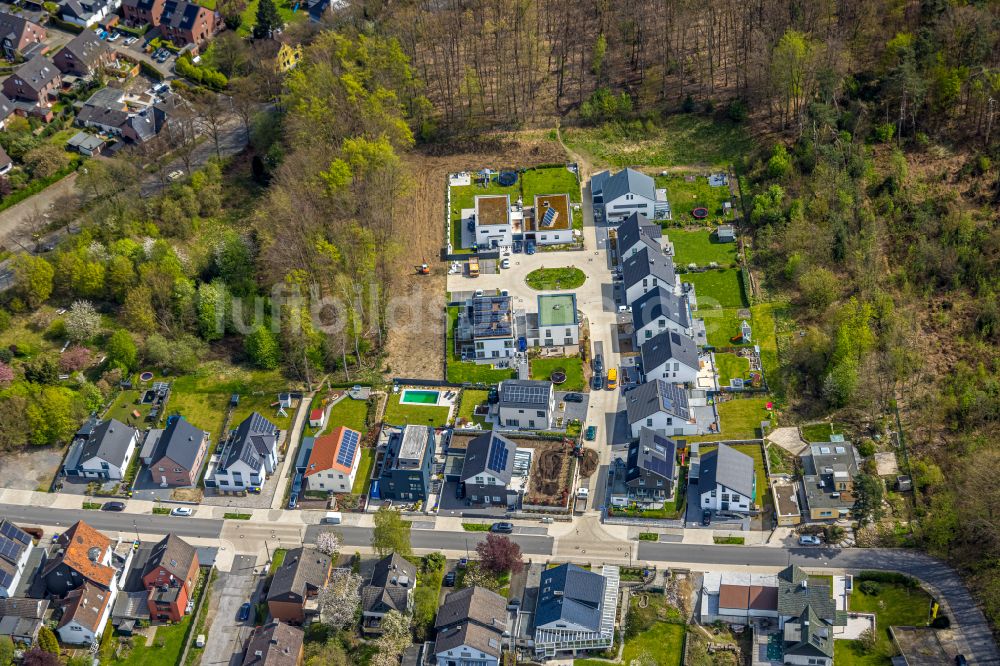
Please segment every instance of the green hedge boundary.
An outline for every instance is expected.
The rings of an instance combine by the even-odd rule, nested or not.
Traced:
[[[73,158],[68,166],[64,167],[48,178],[33,180],[26,187],[11,194],[4,198],[0,205],[0,211],[3,211],[15,205],[40,192],[64,178],[77,169],[82,162],[81,158]]]

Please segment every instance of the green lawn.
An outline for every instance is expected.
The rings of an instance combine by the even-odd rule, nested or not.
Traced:
[[[458,412],[458,419],[468,423],[476,423],[485,424],[484,418],[480,416],[474,416],[475,408],[488,400],[489,391],[481,390],[465,389],[461,395],[461,403]]]
[[[234,410],[230,427],[235,427],[254,412],[260,413],[280,429],[286,431],[291,427],[295,409],[286,409],[286,416],[282,417],[277,412],[277,407],[270,406],[277,401],[277,392],[260,395],[241,395],[239,404]],[[228,404],[229,395],[225,396]]]
[[[607,123],[599,127],[581,128],[564,128],[562,132],[563,140],[570,149],[586,154],[598,166],[602,164],[617,167],[641,165],[663,167],[681,165],[724,165],[741,158],[752,150],[752,140],[741,126],[699,115],[679,113],[667,116],[647,130],[638,120],[631,123]]]
[[[368,410],[368,403],[364,400],[355,400],[349,397],[345,397],[332,407],[327,422],[327,431],[342,425],[362,433],[367,431],[366,422]]]
[[[230,398],[229,394],[213,393],[189,393],[184,391],[172,390],[168,400],[166,414],[179,413],[195,426],[210,433],[210,442],[214,444],[220,440],[223,423]]]
[[[510,368],[502,369],[495,369],[489,364],[479,364],[469,361],[463,361],[455,354],[454,335],[457,324],[460,307],[447,307],[447,351],[448,355],[447,368],[447,381],[458,383],[473,383],[490,384],[497,383],[505,379],[511,379],[516,377],[516,371]]]
[[[742,280],[741,270],[725,268],[697,273],[689,272],[681,275],[682,282],[689,282],[695,286],[699,310],[718,308],[738,308],[747,306],[741,286]]]
[[[308,13],[304,6],[300,6],[298,12],[293,12],[295,3],[291,3],[287,0],[276,0],[278,11],[283,21],[287,24],[304,21],[308,21]],[[245,9],[242,13],[242,22],[238,30],[239,35],[245,37],[249,36],[252,32],[253,27],[256,22],[256,15],[258,0],[249,0]]]
[[[835,642],[835,662],[840,666],[848,665],[881,666],[891,664],[891,657],[897,653],[889,635],[889,626],[924,626],[928,623],[931,597],[919,587],[911,588],[896,584],[878,583],[881,592],[875,596],[863,594],[856,580],[854,593],[849,598],[851,611],[872,613],[876,614],[877,644],[875,651],[865,650],[858,641],[847,641],[841,640]]]
[[[732,222],[733,215],[724,215],[723,202],[729,200],[729,186],[711,187],[707,177],[700,175],[696,176],[692,182],[687,179],[694,174],[677,172],[665,176],[659,175],[654,177],[657,188],[666,188],[672,215],[672,221],[683,225],[690,224],[708,225],[714,222],[723,223]],[[699,220],[692,215],[692,211],[700,206],[709,209],[709,217]]]
[[[634,663],[654,663],[658,666],[679,666],[683,663],[684,649],[684,640],[686,628],[677,609],[668,606],[661,595],[649,594],[647,608],[639,608],[637,597],[633,597],[627,621],[632,628],[627,632],[621,661],[617,662],[602,661],[591,659],[577,659],[573,662],[575,666],[609,666],[609,664],[621,664],[627,666]],[[660,618],[665,616],[671,621],[662,621]],[[617,650],[617,639],[614,650]]]
[[[566,358],[539,358],[530,360],[530,373],[531,379],[544,380],[549,380],[552,372],[559,370],[565,372],[567,377],[565,382],[557,387],[558,390],[567,391],[582,391],[584,387],[583,370],[583,361],[578,357],[570,357]]]
[[[723,439],[739,439],[743,438],[752,439],[759,437],[759,425],[761,420],[768,420],[768,412],[765,405],[772,400],[767,397],[757,397],[753,398],[737,398],[717,405]]]
[[[814,423],[800,426],[802,437],[808,442],[829,442],[832,435],[844,433],[844,425],[836,423]]]
[[[732,307],[728,308],[702,308],[695,312],[696,316],[704,320],[707,334],[708,344],[718,348],[751,346],[758,341],[754,340],[750,343],[736,342],[733,338],[738,338],[741,334],[740,328],[743,318],[739,316],[740,308]],[[757,331],[752,316],[748,320],[751,325],[752,332]]]
[[[446,425],[448,413],[448,407],[406,404],[400,404],[401,392],[389,396],[383,420],[391,425],[405,425],[409,424],[416,425],[442,426]]]
[[[139,390],[121,390],[103,418],[113,418],[127,424],[130,423],[135,426],[145,423],[145,419],[150,409],[150,404],[136,404],[141,394]],[[138,419],[132,415],[132,411],[140,411],[140,416]]]
[[[713,536],[713,542],[717,545],[745,545],[745,537],[727,536]]]
[[[270,564],[268,570],[268,575],[273,575],[283,563],[288,549],[278,548],[273,551],[273,552]]]
[[[524,205],[533,205],[534,196],[550,194],[569,194],[571,202],[579,203],[581,199],[580,188],[575,174],[563,167],[544,167],[546,168],[528,169],[520,176]]]
[[[529,273],[526,279],[528,286],[536,290],[544,291],[555,290],[567,290],[579,288],[586,281],[586,276],[583,271],[575,267],[564,267],[560,268],[540,268]]]
[[[374,450],[364,446],[361,451],[361,456],[354,483],[351,490],[352,494],[359,495],[367,495],[374,461]]]
[[[748,378],[750,365],[748,359],[728,353],[715,353],[715,359],[719,377],[719,382],[720,386],[729,386],[731,378]]]
[[[674,247],[675,264],[682,266],[694,263],[700,266],[706,266],[715,261],[721,266],[728,266],[737,260],[737,243],[720,243],[716,241],[713,233],[706,229],[696,230],[667,229],[665,233]]]
[[[766,378],[774,378],[778,370],[777,330],[776,326],[775,309],[780,306],[774,303],[763,303],[751,306],[752,322],[752,333],[753,343],[760,347],[761,364]]]
[[[162,625],[157,627],[152,644],[147,645],[145,636],[137,635],[133,638],[133,647],[124,658],[114,658],[110,652],[105,657],[102,653],[101,664],[111,666],[175,666],[183,650],[184,642],[188,628],[192,620],[192,615],[187,615],[180,622],[170,625]],[[113,630],[109,623],[105,630],[110,634]],[[113,637],[108,643],[114,645]]]
[[[756,504],[761,505],[769,504],[772,502],[767,481],[766,471],[763,460],[763,450],[761,445],[757,444],[740,444],[730,446],[734,449],[749,456],[753,459],[756,478]],[[716,445],[703,445],[700,449],[700,455],[704,456],[706,452],[716,449]]]

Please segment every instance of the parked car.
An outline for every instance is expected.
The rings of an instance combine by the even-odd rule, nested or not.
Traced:
[[[288,509],[295,509],[297,506],[298,496],[298,492],[294,492],[289,495]]]
[[[564,395],[564,399],[566,402],[581,403],[583,402],[583,395],[579,393],[568,393]]]
[[[118,32],[114,32],[108,36],[107,41],[112,42],[116,41],[122,37],[122,34]]]
[[[968,666],[967,658],[962,654],[960,654],[955,656],[955,662],[956,666]]]
[[[514,240],[512,244],[512,249],[514,253],[522,253],[522,241],[518,240]]]
[[[801,535],[798,540],[799,545],[808,546],[817,546],[821,545],[821,541],[819,537],[811,535]]]
[[[519,598],[515,598],[508,601],[508,610],[519,610],[521,605],[521,601]]]
[[[490,531],[495,533],[512,534],[514,528],[513,524],[508,522],[499,522],[491,524]]]
[[[126,38],[123,43],[124,45],[129,46],[133,44],[138,41],[138,37],[136,36],[132,36],[127,38]]]
[[[526,254],[531,255],[535,254],[536,248],[535,241],[533,240],[526,241],[525,250]]]
[[[170,511],[170,516],[176,516],[189,517],[193,515],[193,509],[189,507],[176,507]]]
[[[168,174],[168,180],[174,181],[180,178],[184,175],[184,171],[179,169],[173,171]]]
[[[510,259],[506,258],[503,258],[500,263],[500,267],[503,269],[509,269],[511,264],[510,263]]]
[[[470,233],[475,231],[475,221],[471,219],[470,219],[467,224],[467,229]]]
[[[248,492],[252,494],[260,494],[261,492],[261,487],[257,486],[252,486],[247,488],[247,492]]]
[[[592,425],[588,426],[585,432],[585,439],[588,441],[594,441],[596,438],[596,434],[597,430],[596,426]]]
[[[239,622],[244,622],[249,619],[252,606],[251,602],[244,602],[239,609],[237,618]]]
[[[466,568],[468,564],[469,559],[464,557],[459,559],[457,566],[460,568]]]
[[[443,583],[444,587],[451,587],[455,585],[456,579],[456,571],[450,571],[444,576]]]
[[[603,357],[599,354],[594,356],[592,363],[592,366],[594,374],[597,375],[603,374],[604,367],[603,364]]]
[[[711,524],[712,516],[712,511],[709,509],[704,509],[702,513],[702,522],[701,520],[702,525],[707,526]]]
[[[591,388],[593,391],[604,390],[604,378],[602,373],[595,373],[592,378],[591,383]]]
[[[464,499],[464,485],[460,482],[456,484],[456,493],[455,495],[456,499]]]
[[[104,511],[113,511],[117,512],[124,511],[125,507],[125,503],[118,501],[110,501],[103,504],[102,509]]]

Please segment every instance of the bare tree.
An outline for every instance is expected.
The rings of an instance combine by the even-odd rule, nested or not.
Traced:
[[[197,111],[198,127],[213,141],[217,158],[221,160],[221,140],[226,124],[232,116],[232,99],[216,93],[206,92],[201,94],[196,98],[195,105]]]

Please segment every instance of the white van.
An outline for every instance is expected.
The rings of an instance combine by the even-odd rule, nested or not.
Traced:
[[[321,522],[324,524],[339,525],[342,521],[342,512],[327,512]]]

